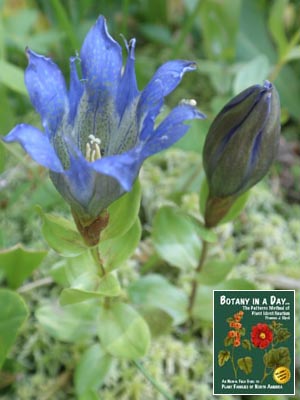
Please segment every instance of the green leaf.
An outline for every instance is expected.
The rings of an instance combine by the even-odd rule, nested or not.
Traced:
[[[291,335],[291,333],[287,330],[289,329],[280,326],[279,327],[274,329],[272,326],[273,332],[273,343],[276,344],[288,340]]]
[[[224,365],[230,358],[230,353],[229,351],[221,350],[220,352],[219,350],[218,357],[218,364],[220,367],[224,366]]]
[[[224,343],[225,347],[232,346],[234,342],[234,338],[229,338],[231,337],[226,336],[224,340]]]
[[[103,346],[106,351],[114,357],[135,360],[144,356],[148,351],[150,344],[150,333],[149,328],[144,320],[130,305],[118,302],[111,305],[111,308],[104,308],[100,309],[100,314],[98,330],[98,335]]]
[[[121,289],[120,284],[116,276],[111,273],[104,276],[100,281],[98,285],[97,292],[101,293],[101,295],[109,297],[112,297],[119,296],[121,292]]]
[[[13,247],[6,249],[0,251],[0,270],[3,270],[9,286],[14,289],[18,288],[32,273],[40,264],[44,258],[47,254],[47,251],[41,250],[33,250],[25,249],[22,245],[18,244]]]
[[[24,71],[20,68],[2,59],[2,61],[0,58],[0,82],[4,85],[8,87],[10,89],[16,92],[27,96],[27,90],[24,83]]]
[[[284,58],[286,62],[294,60],[300,59],[300,45],[296,45],[298,46],[295,46],[291,49],[288,52],[285,56]]]
[[[0,370],[6,357],[8,352],[14,343],[17,336],[18,331],[28,316],[28,310],[21,296],[14,292],[6,289],[0,289],[0,305],[1,303],[0,312]]]
[[[50,247],[54,250],[61,255],[65,257],[73,257],[81,254],[87,250],[87,248],[83,241],[82,237],[77,230],[75,224],[71,221],[64,218],[60,216],[48,214],[44,214],[40,208],[37,208],[41,216],[43,221],[42,230],[44,237]]]
[[[101,233],[101,243],[106,240],[114,238],[118,236],[124,235],[132,226],[136,221],[139,211],[140,207],[141,195],[141,187],[139,181],[137,180],[134,185],[132,191],[128,192],[119,199],[111,204],[108,208],[109,218],[109,222],[107,226]]]
[[[213,289],[224,290],[255,290],[256,286],[251,282],[244,279],[229,279],[213,286],[205,286],[200,284],[198,287],[197,294],[193,311],[193,317],[205,321],[212,322],[213,318]]]
[[[92,390],[89,390],[85,392],[79,396],[78,395],[78,400],[99,400],[99,397],[96,391]]]
[[[84,352],[79,361],[75,369],[74,378],[75,387],[76,393],[79,397],[83,395],[90,390],[95,390],[99,389],[105,378],[110,369],[112,362],[112,357],[104,351],[101,345],[98,343],[90,347]]]
[[[65,258],[54,264],[49,273],[52,278],[60,285],[65,287],[68,286],[74,287],[74,286],[78,285],[82,278],[82,274],[89,274],[93,275],[97,274],[97,271],[94,259],[89,251],[88,251],[81,254],[76,257],[72,257]]]
[[[136,219],[134,224],[130,228],[124,235],[115,237],[111,239],[103,241],[101,240],[99,245],[99,249],[103,265],[106,271],[110,271],[118,267],[128,259],[132,255],[136,248],[139,242],[141,235],[141,227],[139,219]]]
[[[254,58],[250,61],[244,64],[239,67],[233,83],[233,89],[234,95],[239,94],[243,90],[252,85],[262,83],[266,79],[267,79],[271,69],[270,63],[268,59],[263,53]]]
[[[248,339],[244,339],[242,342],[242,347],[245,348],[245,349],[250,351],[251,349],[251,343]]]
[[[237,58],[241,61],[249,61],[257,56],[257,55],[264,54],[268,57],[270,64],[275,65],[278,60],[277,54],[272,44],[265,19],[265,14],[261,0],[253,0],[249,1],[243,1],[241,10],[240,27],[237,44]],[[299,109],[298,105],[300,102],[300,83],[296,71],[289,66],[285,66],[280,72],[275,83],[280,96],[282,106],[287,108],[290,114],[299,120]]]
[[[36,312],[36,317],[42,327],[52,336],[60,340],[68,342],[79,342],[90,338],[95,335],[96,330],[97,318],[94,316],[97,316],[99,308],[99,301],[89,300],[91,301],[61,307],[58,303],[49,303],[39,308]]]
[[[213,318],[213,288],[211,287],[206,286],[202,285],[199,285],[198,288],[195,302],[192,315],[193,314],[194,318],[196,318],[203,321],[212,322]]]
[[[265,353],[263,357],[264,363],[266,367],[274,369],[279,366],[284,366],[288,368],[290,367],[291,361],[290,353],[288,348],[286,347],[280,347],[278,348],[274,348]]]
[[[71,286],[73,288],[85,290],[96,290],[100,280],[100,278],[97,273],[96,270],[91,271],[82,269],[81,273],[76,277],[74,277]]]
[[[79,303],[95,298],[100,298],[101,294],[97,292],[93,291],[89,291],[80,289],[72,288],[67,288],[62,290],[62,292],[59,298],[59,303],[63,306],[71,304]]]
[[[195,269],[198,263],[201,251],[201,240],[199,239],[195,223],[187,216],[183,214],[180,210],[174,207],[165,206],[159,209],[153,221],[153,242],[156,250],[162,259],[163,259],[172,265],[182,269]]]
[[[237,278],[239,279],[229,279],[224,282],[219,284],[216,288],[222,290],[254,290],[256,289],[256,285],[252,282],[242,278]]]
[[[204,40],[204,49],[209,59],[216,59],[224,61],[227,60],[233,60],[235,53],[235,48],[236,36],[239,26],[239,17],[241,0],[232,0],[229,2],[221,2],[214,0],[204,1],[201,4],[199,16],[201,19],[201,27]]]
[[[260,54],[265,54],[274,63],[276,59],[276,53],[271,41],[269,33],[261,0],[253,0],[250,2],[243,0],[242,3],[240,19],[240,27],[237,40],[237,53],[238,59],[245,60],[250,60]]]
[[[199,284],[203,284],[209,286],[211,286],[223,282],[235,265],[234,260],[223,260],[225,261],[219,260],[209,259],[204,265],[201,271],[198,275],[198,280]]]
[[[119,282],[115,276],[110,273],[103,278],[100,281],[98,280],[96,274],[93,279],[94,286],[96,286],[95,290],[85,290],[77,288],[68,288],[63,290],[60,296],[60,304],[63,305],[73,304],[81,302],[95,298],[100,298],[104,296],[109,297],[113,297],[121,295],[121,288]]]
[[[245,372],[245,374],[249,375],[252,371],[253,365],[253,361],[251,357],[246,357],[242,358],[239,358],[237,361],[237,363],[240,369]]]
[[[143,317],[146,321],[150,329],[151,335],[153,337],[157,337],[163,335],[170,334],[172,330],[173,318],[166,312],[161,309],[145,306],[139,307],[139,311]]]
[[[141,278],[130,285],[128,289],[128,294],[132,302],[137,305],[151,307],[161,309],[171,316],[175,324],[179,324],[185,321],[187,316],[187,306],[188,302],[187,295],[180,289],[172,285],[162,276],[154,274],[151,274]]]
[[[199,221],[195,220],[196,229],[199,237],[203,240],[209,243],[215,243],[218,241],[218,237],[216,233],[211,229],[207,228],[204,226]]]
[[[268,26],[274,41],[277,45],[279,50],[279,58],[281,59],[285,52],[288,45],[284,23],[284,17],[285,11],[287,4],[287,0],[278,0],[274,1],[271,7],[271,11],[269,17]]]

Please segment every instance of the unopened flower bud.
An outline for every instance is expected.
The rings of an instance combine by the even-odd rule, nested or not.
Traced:
[[[213,122],[207,135],[203,153],[203,161],[209,188],[209,195],[206,207],[205,221],[207,226],[215,226],[226,214],[236,198],[248,190],[264,177],[268,171],[277,154],[279,142],[280,128],[280,105],[279,96],[275,86],[266,80],[263,85],[254,85],[248,88],[235,97],[222,109]]]

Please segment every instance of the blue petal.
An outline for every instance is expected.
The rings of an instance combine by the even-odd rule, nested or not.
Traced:
[[[180,82],[185,72],[196,70],[196,66],[195,62],[188,61],[184,60],[173,60],[168,62],[167,62],[160,67],[158,69],[155,73],[151,80],[144,90],[147,91],[152,82],[158,80],[162,82],[163,88],[163,96],[166,96],[176,88]]]
[[[31,101],[37,111],[41,117],[43,126],[48,134],[53,135],[55,132],[63,117],[67,104],[67,92],[64,78],[61,72],[55,63],[53,63],[51,59],[35,53],[29,49],[27,49],[27,53],[29,60],[29,64],[25,72],[25,81]]]
[[[69,181],[70,185],[71,191],[74,192],[74,196],[79,203],[83,205],[88,203],[90,199],[88,193],[95,190],[93,183],[94,183],[93,179],[92,172],[89,167],[89,163],[81,156],[80,157],[76,156],[75,157],[71,155],[70,158],[70,169],[66,170],[65,174]]]
[[[96,162],[91,163],[91,167],[96,171],[101,174],[107,175],[116,179],[125,191],[130,191],[134,182],[137,177],[142,164],[145,158],[141,153],[142,147],[138,146],[126,152],[118,155],[108,156],[95,161]]]
[[[147,85],[149,90],[142,92],[140,100],[138,104],[137,111],[137,115],[140,133],[140,140],[144,140],[150,135],[151,135],[154,128],[156,118],[160,111],[164,103],[163,88],[161,80],[151,81],[151,86]]]
[[[15,127],[7,136],[3,138],[4,141],[9,143],[12,142],[18,142],[31,157],[34,160],[39,164],[53,171],[58,172],[64,172],[62,165],[51,144],[47,135],[43,134],[41,131],[34,127],[26,124],[20,124]]]
[[[183,123],[187,120],[196,119],[204,119],[205,115],[198,111],[195,107],[188,104],[180,104],[172,110],[169,114],[161,123],[144,144],[142,153],[144,158],[148,157],[169,147],[180,139],[186,132],[189,128],[189,125]]]
[[[92,168],[91,169],[92,163],[88,162],[78,153],[77,155],[70,155],[70,168],[63,174],[59,174],[51,172],[50,176],[55,186],[63,197],[71,206],[74,211],[79,215],[85,216],[89,219],[92,217],[96,217],[115,200],[121,196],[124,192],[117,180],[109,176],[99,173]]]
[[[145,115],[149,114],[148,123],[149,125],[150,119],[154,121],[160,110],[163,104],[164,97],[174,90],[180,82],[185,72],[191,71],[195,70],[196,66],[194,62],[182,60],[174,60],[165,63],[159,68],[143,91],[137,108],[137,116],[141,129],[144,133],[142,134],[141,139],[144,139],[145,130],[141,126],[145,119]]]
[[[63,174],[58,174],[54,172],[50,172],[50,177],[57,190],[62,196],[71,206],[75,210],[80,213],[84,214],[87,212],[91,195],[95,189],[95,184],[93,172],[88,166],[87,161],[83,158],[78,158],[70,153],[70,165],[68,170],[65,170]]]
[[[83,78],[86,82],[86,87],[90,97],[93,102],[97,101],[101,102],[106,101],[108,95],[115,96],[119,83],[121,77],[122,59],[121,47],[109,34],[107,30],[106,22],[103,16],[100,16],[95,24],[88,33],[85,39],[80,53],[80,57],[82,61],[82,72]]]
[[[139,92],[137,86],[135,71],[134,62],[135,64],[135,55],[134,57],[135,44],[136,42],[134,38],[128,43],[125,41],[128,53],[128,57],[124,72],[121,79],[118,89],[118,93],[116,103],[116,108],[121,118],[126,107],[131,104],[132,101],[138,96]]]
[[[69,100],[69,122],[72,126],[73,125],[77,110],[78,105],[81,97],[83,93],[83,86],[81,81],[79,80],[76,67],[76,62],[80,60],[79,59],[78,57],[71,57],[70,60],[70,68],[71,74],[70,79]]]

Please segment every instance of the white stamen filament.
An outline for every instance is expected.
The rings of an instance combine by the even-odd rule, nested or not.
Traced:
[[[100,148],[101,141],[100,139],[91,134],[91,135],[88,136],[89,141],[86,144],[86,160],[90,162],[92,162],[96,160],[101,158],[101,146]]]
[[[89,162],[90,158],[91,152],[91,147],[90,143],[86,143],[86,158]]]

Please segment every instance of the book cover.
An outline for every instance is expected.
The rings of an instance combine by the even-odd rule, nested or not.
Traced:
[[[271,290],[267,291],[253,290],[214,290],[214,385],[213,394],[253,394],[260,395],[265,394],[295,395],[295,290]]]

